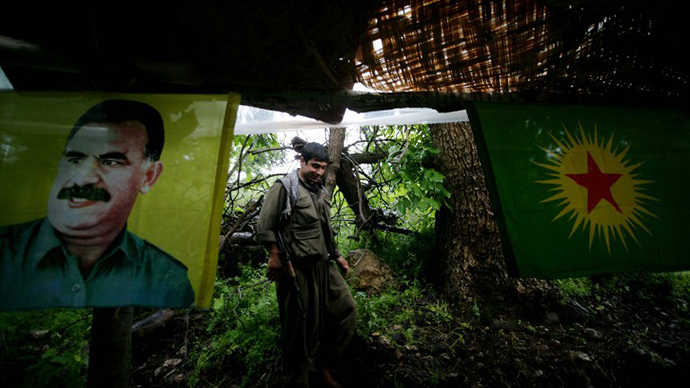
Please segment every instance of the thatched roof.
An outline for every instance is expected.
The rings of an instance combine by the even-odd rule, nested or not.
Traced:
[[[576,7],[559,0],[528,1],[452,0],[359,0],[316,2],[259,1],[253,2],[202,1],[166,4],[166,8],[142,8],[143,1],[122,0],[106,6],[99,2],[84,3],[80,7],[57,4],[26,10],[22,4],[11,10],[3,9],[0,27],[0,65],[17,90],[93,90],[168,93],[243,93],[245,103],[335,121],[352,102],[351,96],[329,101],[318,96],[343,95],[356,81],[383,91],[447,93],[457,99],[514,96],[528,101],[573,100],[582,102],[686,104],[690,88],[690,67],[683,59],[689,33],[682,23],[683,14],[667,3],[640,1],[578,1]]]
[[[687,98],[690,87],[690,67],[683,51],[689,45],[687,28],[682,28],[685,15],[664,2],[617,1],[582,1],[576,2],[554,1],[406,1],[386,0],[370,24],[360,50],[358,70],[361,81],[372,87],[390,91],[422,91],[437,90],[461,92],[521,93],[527,95],[570,94],[622,98]],[[380,41],[381,50],[375,50],[375,41]]]

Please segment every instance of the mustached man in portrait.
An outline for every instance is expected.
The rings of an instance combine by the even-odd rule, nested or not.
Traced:
[[[189,281],[185,265],[158,247],[127,230],[127,221],[138,196],[149,192],[163,172],[163,165],[160,159],[164,143],[164,125],[160,113],[148,104],[127,100],[107,100],[93,106],[78,119],[68,135],[49,197],[46,217],[18,225],[0,226],[0,310],[38,309],[56,307],[88,307],[149,306],[183,308],[189,307],[194,302],[194,291]]]

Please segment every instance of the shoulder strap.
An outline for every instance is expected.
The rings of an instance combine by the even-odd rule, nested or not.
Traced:
[[[297,175],[297,170],[294,170],[288,174],[284,177],[279,179],[286,191],[286,202],[285,207],[281,215],[281,222],[285,223],[291,218],[292,210],[297,199],[299,191],[299,179]]]

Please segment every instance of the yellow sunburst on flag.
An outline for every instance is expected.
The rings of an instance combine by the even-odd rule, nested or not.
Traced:
[[[639,228],[651,234],[643,223],[645,216],[657,217],[645,208],[645,202],[657,199],[643,193],[642,186],[653,182],[646,180],[638,179],[638,174],[633,173],[642,163],[631,165],[629,160],[625,160],[630,145],[619,151],[615,145],[613,133],[606,144],[604,137],[598,138],[596,124],[592,136],[588,136],[583,127],[579,124],[580,136],[572,136],[564,124],[566,139],[559,140],[551,134],[555,144],[547,148],[539,147],[546,152],[547,163],[534,163],[548,170],[550,179],[536,181],[553,187],[549,190],[556,193],[541,202],[561,201],[557,205],[563,208],[553,220],[554,222],[567,214],[573,223],[569,239],[581,225],[583,231],[589,227],[589,249],[596,236],[604,241],[610,254],[612,241],[618,241],[628,250],[627,239],[630,238],[640,244],[635,234]]]

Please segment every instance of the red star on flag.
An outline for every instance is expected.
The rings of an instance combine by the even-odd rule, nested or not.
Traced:
[[[588,170],[586,174],[564,174],[568,177],[574,180],[574,181],[588,190],[588,215],[595,208],[602,199],[607,200],[620,214],[621,210],[611,192],[611,188],[623,174],[610,174],[602,172],[589,152],[588,152],[587,166]]]

